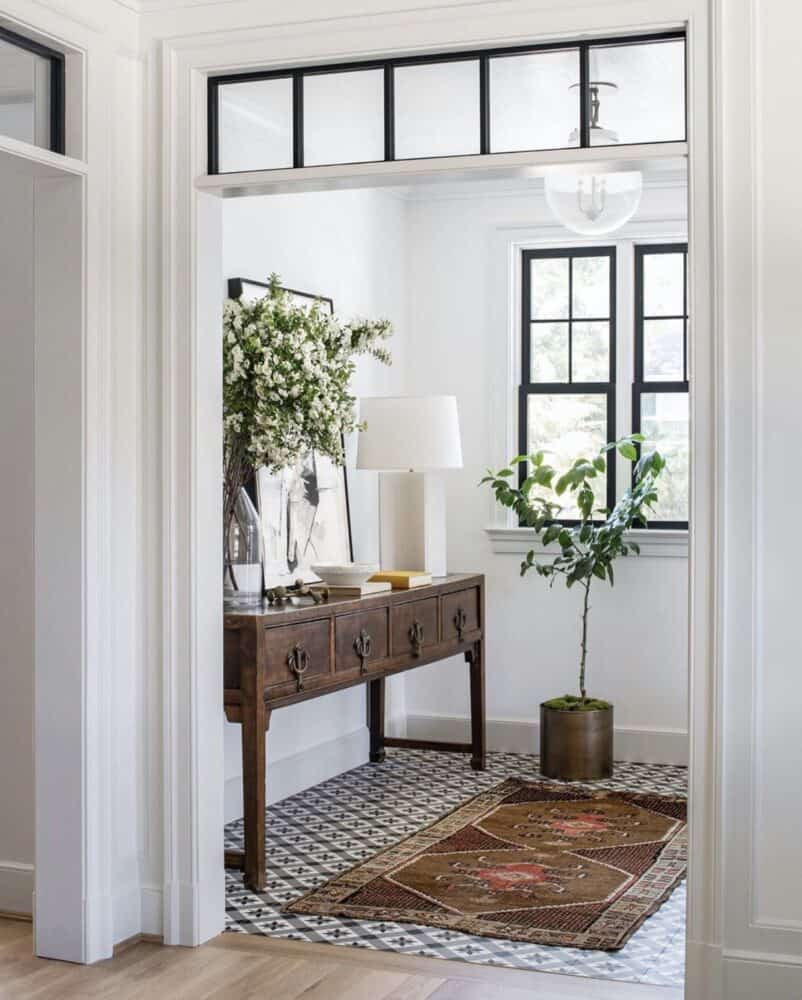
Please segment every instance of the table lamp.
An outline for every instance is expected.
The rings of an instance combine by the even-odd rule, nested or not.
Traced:
[[[383,569],[424,570],[434,576],[446,576],[446,516],[445,485],[442,470],[463,467],[456,396],[406,396],[402,397],[361,397],[360,402],[360,421],[366,425],[358,437],[357,468],[385,473],[413,473],[405,478],[402,498],[388,490],[387,476],[380,477],[380,559]],[[393,560],[407,565],[383,565],[391,547]],[[388,538],[391,520],[395,522],[395,538]]]

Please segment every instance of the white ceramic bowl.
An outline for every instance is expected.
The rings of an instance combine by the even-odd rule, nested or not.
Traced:
[[[366,563],[348,563],[344,564],[326,563],[321,563],[310,566],[312,570],[325,583],[330,586],[353,587],[359,586],[365,582],[375,573],[379,570],[378,564]]]

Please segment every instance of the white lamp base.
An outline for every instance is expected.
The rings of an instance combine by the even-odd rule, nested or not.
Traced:
[[[445,479],[442,473],[428,472],[424,473],[381,473],[379,482],[380,500],[380,561],[382,569],[423,570],[434,576],[445,576],[447,572],[446,553],[447,548]]]

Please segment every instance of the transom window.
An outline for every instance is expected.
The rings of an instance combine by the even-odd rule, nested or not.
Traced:
[[[210,77],[208,81],[208,168],[209,174],[341,164],[612,145],[684,141],[686,137],[685,92],[685,35],[677,31],[646,36],[559,42],[500,49],[460,52]]]
[[[523,252],[522,307],[522,376],[519,406],[519,450],[522,455],[544,450],[554,465],[564,469],[581,455],[594,454],[615,435],[615,326],[616,251],[614,247],[529,250]],[[596,480],[596,498],[599,506],[612,506],[615,500],[615,463],[609,463],[606,481]],[[567,519],[579,512],[567,505],[563,513]],[[522,479],[527,471],[521,465]]]
[[[0,27],[0,134],[24,142],[59,153],[64,153],[64,58],[62,53],[50,49],[30,39]]]

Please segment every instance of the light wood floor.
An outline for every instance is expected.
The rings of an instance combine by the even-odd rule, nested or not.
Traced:
[[[224,934],[198,949],[166,948],[154,943],[138,942],[108,961],[89,967],[33,958],[31,924],[0,918],[0,999],[26,1000],[30,998],[92,998],[96,1000],[177,1000],[266,998],[270,1000],[500,1000],[571,1000],[682,1000],[680,990],[503,969],[492,969],[463,963],[332,946],[282,941],[254,936]]]

